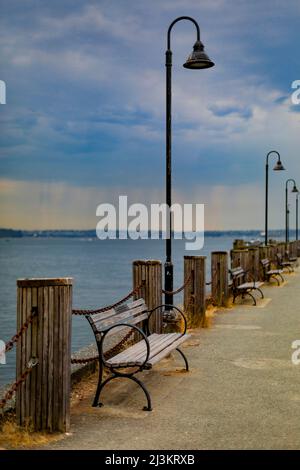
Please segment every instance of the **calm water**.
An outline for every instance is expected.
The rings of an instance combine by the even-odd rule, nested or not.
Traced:
[[[7,341],[15,333],[16,323],[16,279],[26,277],[74,277],[73,302],[74,307],[85,308],[93,308],[103,306],[112,303],[128,293],[132,288],[132,261],[136,259],[159,259],[164,261],[165,242],[161,240],[111,240],[63,239],[23,238],[19,239],[0,239],[0,300],[0,339]],[[175,268],[174,279],[174,287],[181,286],[183,279],[183,256],[187,254],[208,255],[207,266],[207,278],[210,279],[210,252],[216,250],[229,250],[232,245],[232,239],[227,237],[206,237],[204,249],[199,252],[185,252],[184,240],[174,240],[173,251],[173,259]],[[76,350],[94,340],[88,324],[85,318],[73,317],[72,349]],[[0,386],[13,380],[15,376],[15,349],[7,354],[7,365],[0,365]],[[180,304],[181,298],[176,295],[176,302]]]

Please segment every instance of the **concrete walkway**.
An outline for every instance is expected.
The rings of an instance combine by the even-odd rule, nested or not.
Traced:
[[[300,338],[300,277],[298,273],[285,276],[287,283],[282,287],[264,287],[267,300],[260,303],[258,307],[242,306],[217,312],[209,329],[195,330],[193,338],[184,348],[191,365],[191,373],[180,372],[181,363],[179,355],[166,360],[153,370],[142,375],[153,399],[154,411],[150,413],[141,410],[145,400],[142,393],[135,385],[125,380],[112,382],[104,392],[103,399],[105,407],[93,409],[90,404],[96,384],[95,378],[84,385],[81,399],[73,409],[71,434],[47,447],[53,449],[256,449],[300,449],[300,366],[291,364],[292,341]]]

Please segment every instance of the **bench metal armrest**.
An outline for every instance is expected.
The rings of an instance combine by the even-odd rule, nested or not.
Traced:
[[[134,325],[127,323],[118,323],[114,325],[113,325],[106,330],[101,339],[99,350],[99,355],[103,364],[107,367],[111,367],[104,357],[103,346],[105,338],[109,331],[110,331],[114,328],[116,328],[122,326],[127,326],[130,328],[134,329],[139,332],[142,336],[144,341],[145,341],[147,350],[146,357],[143,364],[142,364],[141,368],[143,368],[148,361],[148,360],[150,356],[150,344],[148,339],[146,335],[143,330],[135,325]]]
[[[250,270],[246,270],[248,271],[245,271],[245,274],[249,276],[251,282],[253,282],[253,286],[255,286],[255,278],[253,274]]]
[[[253,287],[255,287],[255,282],[259,279],[254,278],[256,277],[254,276],[258,274],[256,272],[253,274],[252,270],[248,269],[250,270],[245,270],[244,273],[250,277],[250,281],[253,282]]]
[[[167,304],[163,304],[156,307],[151,310],[149,310],[149,315],[147,321],[147,330],[150,335],[149,325],[149,321],[151,317],[155,310],[159,309],[163,307],[170,307],[173,309],[174,309],[179,312],[182,317],[184,321],[184,330],[182,334],[182,336],[186,333],[187,327],[187,321],[185,316],[181,309],[173,305]]]

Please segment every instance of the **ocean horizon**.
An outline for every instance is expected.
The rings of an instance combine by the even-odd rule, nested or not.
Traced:
[[[96,229],[88,229],[84,230],[76,229],[59,229],[27,230],[21,229],[1,228],[0,226],[0,238],[10,238],[33,237],[58,237],[97,238]],[[204,231],[204,237],[218,237],[223,236],[240,237],[238,236],[247,237],[260,237],[264,236],[264,231],[257,229],[250,229],[246,230],[208,230]],[[115,229],[117,231],[107,231],[108,237],[111,235],[116,234],[116,239],[122,239],[126,234],[130,239],[130,235],[136,235],[136,231],[128,231]],[[158,235],[161,239],[165,234],[167,232],[156,230],[140,231],[141,238],[147,239],[151,234]],[[269,229],[268,233],[270,238],[282,238],[285,233],[285,229]],[[290,228],[290,235],[295,237],[296,230]],[[191,235],[199,232],[188,231],[185,235]],[[172,235],[179,235],[182,233],[177,231],[172,231]]]
[[[0,339],[6,342],[16,333],[16,282],[17,278],[70,277],[74,278],[73,297],[73,306],[79,308],[96,308],[111,304],[118,300],[132,290],[132,262],[137,259],[158,259],[164,263],[165,257],[165,240],[130,240],[100,240],[95,237],[30,237],[10,238],[0,238],[0,261],[1,265],[0,280],[0,295],[1,299],[0,316]],[[188,254],[206,256],[206,277],[210,281],[210,252],[220,250],[230,251],[235,236],[221,235],[219,237],[206,235],[203,249],[196,251],[185,251],[185,240],[173,240],[174,288],[181,286],[183,281],[183,256]],[[76,351],[94,341],[90,326],[84,317],[72,317],[72,350]],[[15,348],[6,355],[7,365],[0,365],[0,387],[10,382],[15,378]],[[182,305],[182,293],[175,297],[175,304]],[[253,239],[252,232],[246,236],[243,231],[245,240]]]

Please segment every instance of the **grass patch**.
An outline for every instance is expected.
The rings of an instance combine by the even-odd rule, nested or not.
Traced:
[[[215,315],[215,313],[217,309],[215,306],[211,305],[209,305],[206,309],[202,322],[201,327],[204,328],[209,328],[211,327],[213,323],[213,319]]]
[[[59,439],[60,435],[56,434],[51,434],[44,432],[34,432],[31,424],[29,419],[24,427],[20,427],[20,426],[16,424],[16,418],[15,413],[11,412],[2,417],[0,423],[0,448],[9,450],[22,449],[27,449],[48,444],[51,441]]]

